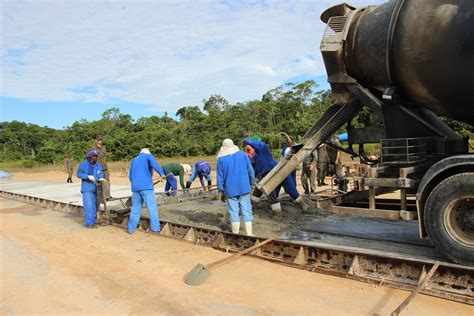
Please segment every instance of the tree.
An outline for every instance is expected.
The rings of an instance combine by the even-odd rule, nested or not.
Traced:
[[[204,105],[204,107],[203,107],[206,112],[210,113],[213,111],[221,111],[225,110],[229,107],[229,103],[225,98],[220,95],[213,95],[208,99],[203,99],[202,101]]]

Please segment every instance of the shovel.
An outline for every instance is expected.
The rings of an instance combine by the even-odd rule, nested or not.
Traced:
[[[201,284],[207,280],[212,274],[210,270],[220,265],[233,261],[237,259],[243,255],[251,252],[274,240],[272,237],[259,243],[249,248],[239,252],[229,257],[221,259],[212,263],[206,265],[198,264],[187,274],[184,281],[186,284],[196,286]]]

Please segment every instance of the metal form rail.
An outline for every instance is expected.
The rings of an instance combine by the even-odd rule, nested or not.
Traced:
[[[374,284],[410,291],[414,290],[436,261],[415,259],[407,256],[391,255],[373,250],[314,242],[298,242],[278,240],[274,240],[251,254],[251,256],[292,267],[314,272],[322,273]],[[421,293],[462,303],[474,305],[474,267],[464,266],[445,262],[441,262],[435,273]],[[160,235],[180,240],[225,251],[235,252],[250,247],[264,238],[249,236],[238,235],[226,232],[162,221]],[[0,196],[6,198],[37,205],[50,209],[65,212],[80,216],[84,209],[80,206],[10,192],[0,191]],[[123,227],[127,222],[127,217],[123,215],[120,222],[117,216],[114,221],[114,225]],[[146,230],[149,224],[147,219],[142,219],[140,223],[141,227]]]

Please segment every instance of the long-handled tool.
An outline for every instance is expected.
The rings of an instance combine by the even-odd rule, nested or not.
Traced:
[[[188,273],[184,280],[186,284],[196,286],[201,284],[207,280],[212,274],[210,270],[218,266],[235,260],[244,255],[253,251],[274,240],[272,237],[259,243],[251,247],[237,253],[231,256],[214,262],[206,265],[198,264]]]

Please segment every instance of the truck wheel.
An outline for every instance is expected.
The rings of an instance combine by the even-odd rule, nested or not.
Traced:
[[[474,173],[460,173],[447,178],[437,185],[430,194],[425,205],[424,214],[426,229],[436,249],[453,261],[461,264],[470,265],[474,265]]]

